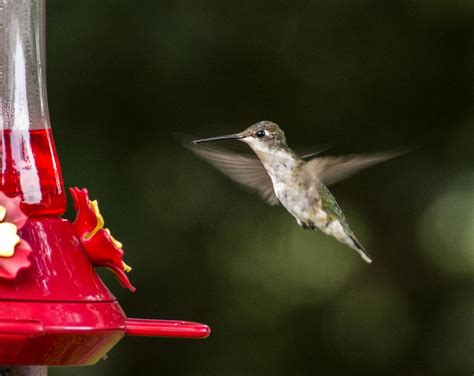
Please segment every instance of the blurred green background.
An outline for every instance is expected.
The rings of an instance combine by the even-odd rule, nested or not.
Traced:
[[[51,369],[50,375],[402,375],[470,375],[474,370],[474,2],[470,0],[364,0],[274,1],[126,0],[78,1],[48,0],[47,19],[48,90],[52,123],[66,185],[88,187],[92,197],[98,199],[108,226],[125,245],[127,263],[135,267],[130,277],[139,290],[134,295],[121,288],[107,270],[101,273],[129,316],[193,320],[208,323],[214,332],[204,341],[127,338],[111,351],[107,359],[92,367]],[[239,130],[262,119],[275,120],[285,130],[290,144],[308,150],[320,144],[334,144],[330,153],[372,152],[407,145],[421,145],[419,150],[366,171],[332,188],[354,230],[375,261],[368,267],[355,252],[322,233],[303,231],[281,207],[270,207],[229,180],[176,143],[169,132],[174,130],[205,137]]]

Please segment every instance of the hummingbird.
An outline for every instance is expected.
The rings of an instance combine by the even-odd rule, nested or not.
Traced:
[[[262,199],[271,205],[281,204],[296,220],[303,229],[320,231],[335,238],[356,251],[366,263],[372,263],[371,258],[354,234],[335,198],[327,187],[367,167],[403,154],[407,150],[397,150],[364,155],[330,156],[318,156],[319,152],[301,156],[297,155],[288,145],[285,134],[277,124],[271,121],[261,121],[238,133],[194,140],[184,145],[196,154],[213,165],[230,178],[258,193]],[[222,140],[238,140],[248,145],[254,153],[249,155],[224,149],[207,143]]]

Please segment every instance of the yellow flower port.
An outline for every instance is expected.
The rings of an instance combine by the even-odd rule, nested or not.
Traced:
[[[89,202],[95,214],[97,219],[97,223],[94,229],[84,237],[88,239],[92,238],[99,230],[103,229],[109,236],[112,242],[117,248],[122,249],[123,244],[117,240],[112,236],[110,231],[108,228],[104,228],[105,221],[104,221],[103,217],[100,212],[97,199]],[[123,270],[128,273],[133,269],[123,261]]]
[[[17,233],[17,227],[15,224],[7,222],[3,222],[5,218],[6,214],[6,208],[0,205],[0,257],[12,257],[14,254],[16,245],[20,242],[20,238]]]

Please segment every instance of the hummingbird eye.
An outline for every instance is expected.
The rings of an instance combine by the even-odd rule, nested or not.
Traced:
[[[261,138],[265,136],[266,134],[267,133],[263,130],[260,130],[256,132],[256,136],[259,138]]]

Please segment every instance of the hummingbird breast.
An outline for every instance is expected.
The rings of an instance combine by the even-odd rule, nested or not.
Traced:
[[[298,179],[295,179],[288,183],[275,182],[274,185],[275,193],[282,205],[286,208],[288,212],[294,216],[300,225],[320,228],[326,225],[328,219],[327,214],[323,209],[321,204],[321,200],[317,191],[314,187],[308,187],[298,181]]]
[[[323,209],[319,193],[317,187],[322,182],[316,181],[309,182],[301,177],[298,165],[292,166],[279,165],[267,170],[271,178],[275,194],[284,208],[295,217],[299,224],[305,227],[315,227],[320,228],[326,225],[328,219],[326,213]]]
[[[265,150],[260,148],[254,150],[264,166],[272,181],[274,191],[276,196],[289,213],[295,217],[299,224],[304,226],[321,228],[325,226],[327,222],[327,214],[323,209],[318,189],[318,186],[322,184],[316,177],[311,177],[305,176],[303,169],[304,163],[291,149],[286,148],[269,150]]]

